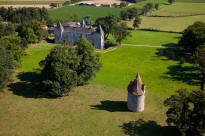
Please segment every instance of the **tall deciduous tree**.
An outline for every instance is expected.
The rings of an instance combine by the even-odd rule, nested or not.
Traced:
[[[102,25],[101,26],[105,34],[105,39],[107,39],[109,35],[110,33],[111,35],[111,33],[113,29],[112,29],[115,24],[119,21],[117,17],[113,15],[108,15],[110,16],[102,17],[101,17],[97,19],[95,24],[98,26],[98,25]]]
[[[128,27],[126,23],[118,23],[120,24],[116,24],[113,28],[113,30],[112,34],[114,37],[117,43],[118,42],[121,46],[121,42],[125,39],[130,35],[130,33],[128,29]]]
[[[101,63],[98,55],[94,52],[94,48],[92,44],[91,44],[85,39],[81,39],[77,44],[75,48],[70,45],[66,44],[61,46],[56,46],[56,47],[52,49],[51,53],[47,56],[45,60],[41,61],[40,64],[43,68],[42,73],[43,80],[42,82],[45,88],[48,92],[48,93],[52,95],[59,96],[67,95],[74,86],[85,84],[90,78],[94,76],[96,71],[100,69],[101,65]]]
[[[205,42],[205,23],[201,22],[195,22],[194,24],[187,27],[184,31],[182,37],[179,42],[179,46],[180,46],[186,51],[184,52],[191,54],[189,55],[193,55],[193,54],[199,46],[204,44]]]
[[[5,88],[8,82],[11,81],[12,77],[13,70],[15,66],[13,55],[12,56],[11,52],[5,49],[4,46],[0,45],[0,92],[4,90],[2,89]]]
[[[133,25],[134,29],[138,27],[139,27],[139,25],[141,22],[141,20],[139,16],[135,17],[135,18],[133,22]]]
[[[196,50],[196,51],[193,56],[193,59],[194,63],[199,70],[200,71],[201,83],[201,90],[204,90],[205,78],[205,44],[201,46],[199,46]]]
[[[179,128],[180,132],[181,132],[182,136],[202,136],[202,132],[205,128],[205,93],[201,91],[193,91],[192,93],[188,93],[186,90],[182,89],[181,89],[177,91],[178,95],[173,95],[164,101],[165,106],[168,106],[169,108],[167,112],[166,113],[167,117],[167,121],[168,125],[174,125]]]
[[[23,55],[24,51],[21,45],[21,41],[20,36],[19,38],[16,34],[14,35],[4,36],[0,39],[0,43],[4,48],[8,50],[13,54],[14,58],[15,61],[20,62],[21,56]]]

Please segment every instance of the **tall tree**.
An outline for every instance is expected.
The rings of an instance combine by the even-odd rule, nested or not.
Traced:
[[[0,92],[4,90],[2,89],[5,88],[8,82],[11,81],[12,77],[13,70],[15,66],[13,55],[12,56],[11,52],[5,49],[4,46],[0,45]]]
[[[196,51],[193,56],[193,59],[194,63],[199,70],[200,71],[201,83],[201,90],[204,90],[205,78],[205,44],[201,46],[199,46],[196,50]]]
[[[82,85],[86,83],[90,78],[94,76],[96,71],[101,67],[99,56],[95,53],[93,45],[89,43],[86,39],[81,39],[78,43],[76,43],[77,47],[73,49],[73,45],[68,45],[70,44],[65,45],[57,46],[51,50],[51,53],[47,56],[45,60],[41,61],[40,64],[43,68],[42,73],[43,80],[42,82],[45,88],[45,90],[47,90],[49,94],[57,96],[63,96],[68,94],[72,88],[78,85]]]
[[[139,25],[141,22],[141,20],[139,16],[135,17],[135,20],[133,21],[133,25],[134,29],[138,27],[139,27]]]
[[[168,111],[166,113],[167,117],[167,121],[168,125],[175,125],[180,131],[182,135],[183,136],[202,136],[203,131],[205,128],[205,93],[201,91],[193,91],[192,93],[188,93],[186,90],[182,89],[181,89],[177,91],[178,95],[173,95],[165,100],[164,103],[164,105],[169,107]]]
[[[128,27],[126,23],[118,23],[120,24],[116,24],[113,28],[113,30],[112,34],[114,37],[117,43],[118,42],[121,46],[121,42],[125,39],[130,35],[130,33],[128,29]]]
[[[95,24],[98,26],[98,25],[102,25],[101,26],[105,34],[105,39],[107,39],[109,35],[110,33],[111,35],[111,33],[113,29],[112,29],[115,24],[119,21],[117,17],[113,15],[108,15],[110,16],[102,17],[101,17],[97,19]]]
[[[168,0],[169,5],[170,4],[172,4],[176,1],[174,0]]]
[[[205,42],[205,23],[201,22],[195,22],[194,24],[189,26],[185,29],[181,38],[179,42],[179,46],[180,46],[186,51],[184,52],[191,54],[189,55],[193,55],[193,54],[199,46],[204,44]]]
[[[21,58],[22,54],[23,56],[24,51],[21,45],[21,41],[20,36],[19,38],[16,34],[14,35],[5,36],[1,37],[0,42],[0,43],[4,48],[8,50],[13,54],[14,58],[14,59],[16,62],[20,62]]]

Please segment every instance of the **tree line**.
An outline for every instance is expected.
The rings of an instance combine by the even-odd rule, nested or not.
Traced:
[[[0,77],[0,91],[4,90],[3,89],[11,79],[13,70],[20,65],[21,61],[21,58],[24,54],[24,50],[27,48],[28,44],[41,42],[40,41],[48,36],[47,31],[42,28],[43,25],[52,25],[52,22],[48,13],[47,9],[43,8],[23,8],[15,9],[11,7],[7,9],[3,7],[1,8],[0,9],[0,19],[1,17],[0,24]]]

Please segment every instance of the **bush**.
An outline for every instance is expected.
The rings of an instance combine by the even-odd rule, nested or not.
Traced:
[[[8,82],[11,81],[11,77],[12,77],[13,70],[15,66],[14,60],[13,56],[10,51],[6,50],[1,44],[0,46],[0,91],[3,91],[3,88],[5,88]]]
[[[48,92],[50,94],[56,96],[63,96],[68,94],[72,88],[76,86],[85,84],[91,77],[95,76],[95,72],[100,69],[101,65],[99,57],[94,51],[94,47],[85,39],[81,39],[77,44],[77,47],[74,48],[72,45],[66,44],[60,46],[56,46],[56,47],[52,49],[51,53],[47,56],[45,60],[41,61],[40,64],[43,68],[42,73],[43,80],[42,83],[45,88]]]

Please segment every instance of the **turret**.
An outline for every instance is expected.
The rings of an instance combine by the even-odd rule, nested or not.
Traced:
[[[127,105],[129,110],[136,112],[140,112],[144,110],[145,93],[145,85],[143,84],[139,73],[138,73],[135,79],[134,80],[133,82],[132,80],[128,86],[127,91],[128,89],[128,98]]]
[[[82,19],[81,26],[81,27],[86,28],[87,28],[87,26],[84,19]]]
[[[64,31],[64,27],[62,25],[60,21],[58,21],[57,25],[54,31],[55,33],[55,43],[59,43],[57,42],[61,41],[62,36]]]

